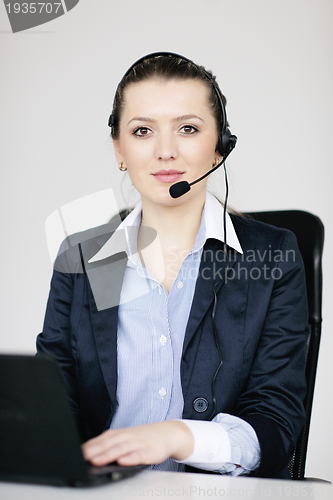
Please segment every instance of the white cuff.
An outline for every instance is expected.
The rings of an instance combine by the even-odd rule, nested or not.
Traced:
[[[178,419],[189,427],[194,437],[194,449],[192,454],[184,460],[178,462],[193,466],[199,468],[207,468],[203,465],[210,465],[209,470],[215,463],[218,467],[225,463],[230,462],[231,458],[231,448],[228,433],[220,424],[210,421],[203,421],[183,419]]]

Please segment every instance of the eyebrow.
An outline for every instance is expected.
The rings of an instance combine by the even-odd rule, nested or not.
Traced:
[[[178,117],[171,120],[173,122],[181,121],[191,119],[196,118],[204,122],[204,120],[198,116],[196,115],[184,115],[179,117]],[[147,122],[156,123],[156,120],[152,119],[148,117],[134,117],[129,121],[127,125],[131,122],[134,121],[140,121]]]

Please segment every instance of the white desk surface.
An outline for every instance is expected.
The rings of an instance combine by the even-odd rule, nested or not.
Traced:
[[[234,477],[202,474],[184,473],[158,472],[146,470],[131,478],[101,486],[87,489],[19,484],[0,482],[0,500],[109,500],[172,499],[187,499],[192,500],[233,498],[238,499],[266,499],[275,500],[288,499],[333,500],[333,488],[332,484],[322,482],[277,480],[242,477]]]

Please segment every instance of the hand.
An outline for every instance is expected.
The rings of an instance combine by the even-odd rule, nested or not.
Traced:
[[[183,460],[190,456],[193,451],[194,443],[194,439],[191,431],[182,421],[164,421],[156,423],[133,427],[112,430],[108,430],[83,444],[82,449],[85,460],[89,461],[94,465],[101,466],[116,461],[121,465],[156,464],[164,462],[167,458],[171,457],[177,460]]]

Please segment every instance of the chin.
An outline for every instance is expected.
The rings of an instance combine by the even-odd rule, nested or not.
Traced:
[[[175,199],[168,195],[168,196],[161,198],[155,201],[156,204],[162,206],[171,206],[169,207],[180,205],[184,198],[182,197]]]
[[[153,189],[149,192],[141,194],[141,199],[145,198],[146,199],[151,203],[158,205],[165,206],[170,206],[177,205],[177,203],[182,198],[175,199],[170,196],[169,189],[171,185],[171,184],[166,187],[161,188],[156,190],[156,187],[153,191]]]
[[[205,198],[206,192],[206,186],[202,186],[192,189],[183,195],[177,198],[172,198],[169,192],[169,188],[170,188],[172,184],[167,186],[155,191],[155,193],[153,190],[147,193],[142,193],[141,196],[142,200],[144,198],[150,202],[158,206],[171,207],[178,206],[191,199],[196,197],[199,204],[202,196]]]

